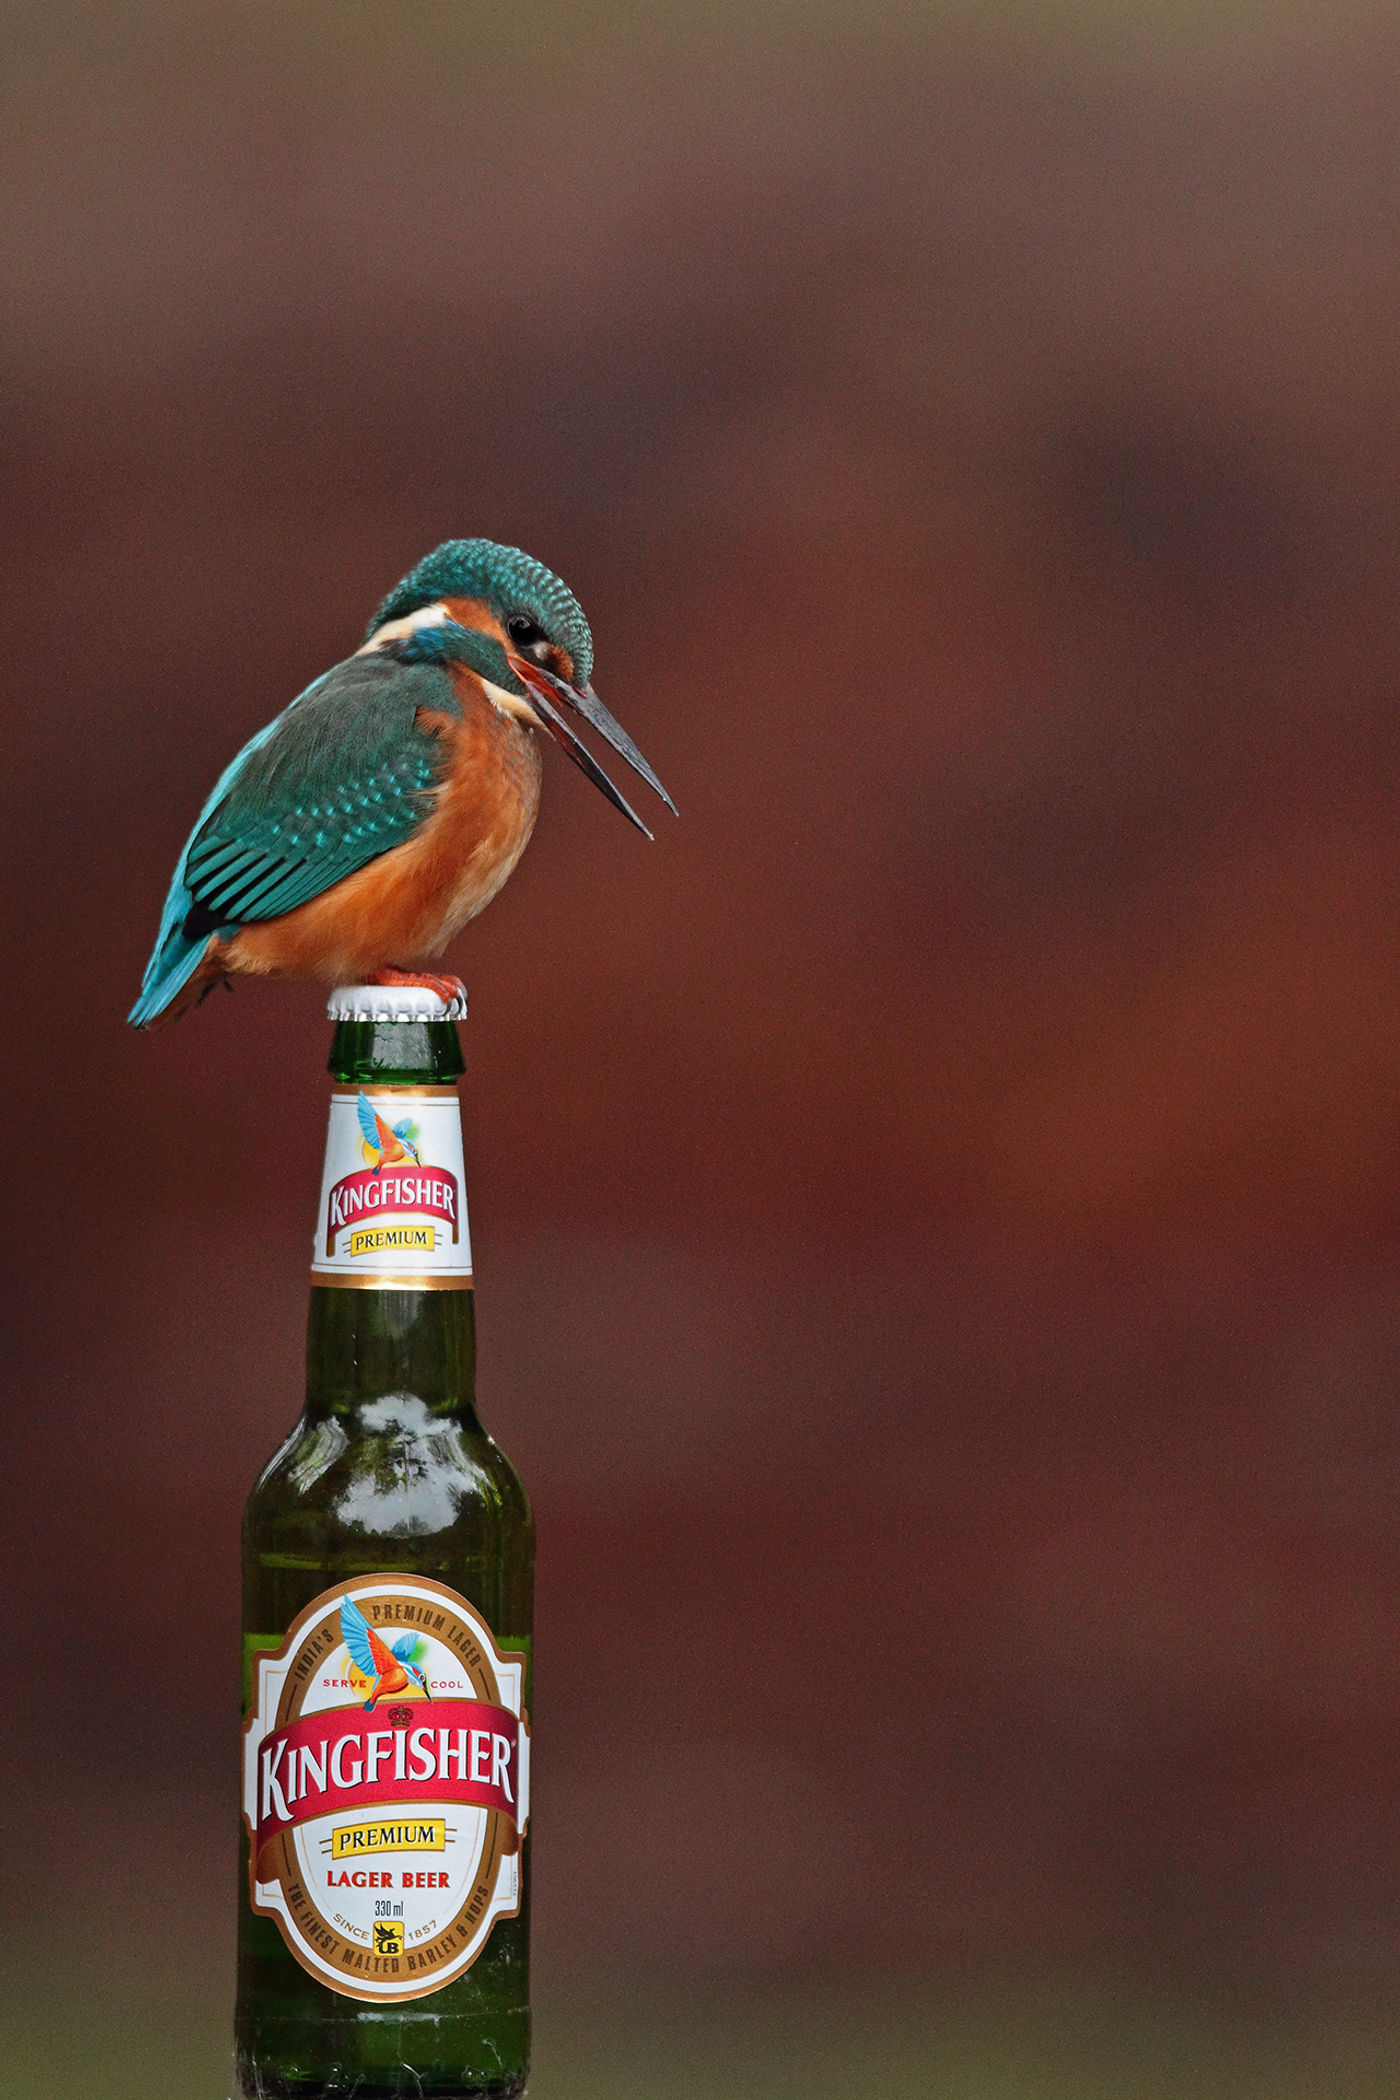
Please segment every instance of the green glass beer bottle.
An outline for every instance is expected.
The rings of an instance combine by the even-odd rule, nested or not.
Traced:
[[[312,1269],[305,1413],[251,1491],[244,1526],[245,1697],[242,1882],[235,2092],[247,2096],[423,2096],[423,2100],[523,2093],[529,2054],[526,1890],[533,1525],[521,1482],[474,1412],[474,1316],[456,1081],[464,1070],[453,1008],[425,988],[350,987],[333,994],[330,1126]]]

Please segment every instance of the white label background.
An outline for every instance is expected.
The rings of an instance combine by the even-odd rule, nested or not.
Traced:
[[[346,1176],[368,1171],[358,1113],[358,1090],[336,1090],[331,1097],[324,1170],[313,1251],[313,1273],[351,1277],[383,1274],[470,1277],[472,1266],[465,1193],[460,1108],[456,1096],[426,1095],[408,1089],[377,1092],[365,1090],[378,1115],[391,1126],[409,1116],[418,1127],[417,1149],[423,1168],[404,1164],[402,1174],[431,1176],[435,1168],[455,1180],[458,1236],[454,1243],[450,1224],[428,1212],[392,1211],[384,1215],[385,1224],[422,1223],[433,1226],[433,1249],[389,1249],[355,1255],[350,1254],[352,1234],[380,1222],[378,1211],[361,1211],[335,1231],[333,1253],[326,1255],[330,1191]],[[400,1169],[384,1169],[385,1174],[398,1174]]]

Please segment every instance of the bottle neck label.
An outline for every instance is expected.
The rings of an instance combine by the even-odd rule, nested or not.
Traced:
[[[388,1289],[471,1288],[472,1265],[464,1186],[460,1110],[455,1087],[370,1087],[335,1089],[331,1099],[324,1173],[312,1265],[313,1281],[323,1285]]]
[[[355,1579],[323,1593],[300,1614],[275,1655],[257,1660],[252,1708],[244,1732],[244,1813],[250,1845],[251,1900],[255,1910],[274,1919],[297,1962],[332,1990],[360,2000],[393,2003],[424,1997],[460,1976],[479,1956],[496,1921],[521,1907],[521,1849],[529,1807],[529,1729],[524,1707],[524,1658],[500,1651],[487,1624],[460,1594],[428,1578],[392,1573]]]

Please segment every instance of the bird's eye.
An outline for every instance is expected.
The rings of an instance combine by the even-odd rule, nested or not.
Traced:
[[[526,615],[514,615],[507,621],[507,633],[517,649],[524,650],[545,639],[543,631],[535,621]]]

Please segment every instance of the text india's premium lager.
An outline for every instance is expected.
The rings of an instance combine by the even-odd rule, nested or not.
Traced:
[[[475,1415],[473,1298],[456,1081],[463,1069],[455,1022],[434,992],[357,987],[335,994],[329,1138],[313,1256],[306,1411],[251,1493],[245,1520],[244,1859],[235,2089],[244,2096],[508,2096],[524,2092],[529,2048],[526,1886],[533,1532],[521,1483]]]

